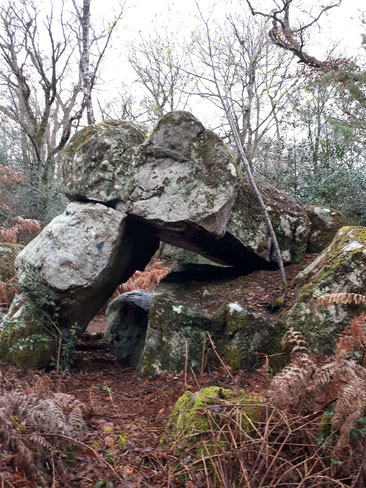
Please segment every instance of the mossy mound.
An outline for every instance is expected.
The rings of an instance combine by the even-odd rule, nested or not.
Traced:
[[[0,243],[0,281],[6,282],[11,279],[15,276],[15,268],[14,263],[16,258],[20,252],[23,248],[25,247],[19,244]]]
[[[346,325],[348,325],[354,317],[359,315],[364,309],[364,305],[346,304],[333,304],[327,307],[315,308],[316,297],[327,294],[342,293],[349,293],[366,294],[366,227],[358,227],[344,227],[340,229],[331,243],[316,260],[297,276],[295,283],[297,288],[297,297],[294,303],[284,317],[287,327],[291,327],[303,333],[312,351],[318,354],[332,354],[336,340]]]
[[[240,426],[235,426],[246,432],[252,430],[259,418],[264,399],[263,397],[250,395],[240,390],[234,391],[213,386],[202,389],[195,393],[187,391],[177,401],[173,409],[161,440],[161,444],[168,445],[177,454],[183,454],[189,447],[198,458],[213,451],[214,441],[217,449],[224,453],[230,442],[227,429],[240,419]],[[241,413],[237,416],[233,415],[234,408]]]

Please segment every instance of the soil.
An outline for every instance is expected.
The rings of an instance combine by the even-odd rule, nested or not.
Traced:
[[[214,313],[218,308],[224,304],[235,302],[252,312],[268,316],[271,306],[280,295],[281,285],[281,277],[279,271],[261,270],[234,279],[222,280],[214,282],[210,284],[204,283],[196,287],[195,291],[193,286],[189,301],[185,296],[185,303],[200,310]],[[293,283],[295,276],[307,266],[316,258],[317,254],[308,254],[302,262],[298,264],[293,264],[286,267],[286,275],[289,283],[288,294],[289,301],[294,296]],[[105,316],[103,314],[95,316],[88,325],[87,332],[90,334],[96,334],[104,332],[105,328]],[[205,290],[205,296],[202,295],[202,290]]]
[[[90,324],[78,343],[73,366],[69,372],[41,372],[50,378],[54,391],[72,394],[86,406],[86,426],[84,440],[73,445],[73,461],[65,459],[66,473],[61,478],[50,476],[49,486],[53,488],[95,488],[180,487],[187,486],[174,477],[171,467],[179,462],[170,451],[160,445],[159,440],[172,408],[178,397],[187,389],[194,391],[202,387],[212,385],[228,387],[234,379],[237,386],[251,391],[256,380],[245,377],[244,372],[239,372],[233,379],[226,369],[210,369],[197,377],[183,372],[161,375],[151,379],[138,379],[133,370],[119,363],[109,352],[109,346],[104,341],[101,333],[105,327],[105,316],[97,316]],[[268,314],[267,305],[274,302],[280,291],[280,277],[278,272],[268,271],[259,271],[248,275],[237,278],[227,286],[225,282],[211,285],[209,292],[213,298],[202,300],[199,294],[192,297],[192,304],[198,307],[218,308],[222,303],[237,302],[252,311]],[[5,487],[37,488],[37,484],[27,481],[27,476],[17,471],[13,464],[5,458],[0,460],[0,480]],[[0,363],[1,378],[11,384],[20,380],[32,385],[38,372],[16,368]],[[314,259],[313,255],[307,257],[302,264],[287,267],[287,273],[290,280]],[[289,293],[293,293],[291,286]]]

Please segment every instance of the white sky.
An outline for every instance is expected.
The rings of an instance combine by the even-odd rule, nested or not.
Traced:
[[[195,0],[126,0],[126,11],[122,28],[119,33],[124,38],[133,37],[141,30],[144,34],[165,24],[170,26],[173,31],[190,33],[194,24],[199,21],[195,18],[197,11]],[[341,6],[333,9],[321,19],[323,29],[321,33],[322,42],[328,38],[344,41],[347,46],[354,48],[360,45],[360,36],[362,31],[361,20],[361,12],[366,13],[366,0],[343,0]],[[245,0],[199,0],[200,9],[207,14],[215,6],[214,18],[229,12],[239,12],[245,10],[246,4]],[[119,0],[92,0],[92,12],[99,14],[107,11],[105,2],[110,10]],[[327,4],[326,0],[304,0],[301,4],[313,6]],[[253,0],[253,5],[259,5],[264,10],[267,5],[273,5],[272,0]]]
[[[180,39],[189,38],[196,25],[200,23],[195,0],[126,0],[126,7],[113,41],[103,73],[104,85],[99,96],[109,102],[121,81],[129,85],[136,77],[127,63],[124,46],[126,42],[138,41],[139,36],[147,36],[155,30],[166,28]],[[361,33],[366,30],[361,23],[362,12],[366,13],[366,0],[343,0],[342,5],[329,11],[321,20],[321,29],[315,28],[311,36],[312,43],[309,48],[309,53],[321,58],[329,45],[338,42],[338,50],[341,56],[354,56],[361,52]],[[215,5],[213,17],[218,20],[231,12],[237,13],[246,8],[246,0],[199,0],[199,5],[204,15],[209,14]],[[99,17],[111,18],[111,12],[118,7],[118,0],[92,0],[92,16],[95,20]],[[306,12],[311,7],[329,3],[325,0],[303,0],[301,4]],[[264,9],[273,4],[273,0],[252,0],[254,6],[259,6]],[[139,85],[133,85],[135,90],[140,90]]]

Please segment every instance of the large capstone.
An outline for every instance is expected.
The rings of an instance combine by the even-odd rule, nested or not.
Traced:
[[[226,226],[236,194],[237,182],[231,155],[221,139],[212,132],[204,129],[201,123],[190,114],[184,112],[170,113],[161,119],[153,132],[143,145],[141,153],[141,165],[136,175],[136,188],[130,199],[130,204],[127,211],[132,214],[154,224],[162,237],[166,228],[167,235],[175,229],[177,234],[181,233],[182,224],[199,226],[217,238],[225,234]]]
[[[143,143],[143,130],[135,124],[115,121],[88,127],[74,136],[65,152],[64,175],[64,185],[66,193],[71,199],[88,199],[106,203],[148,225],[160,240],[191,251],[220,264],[235,266],[246,272],[275,266],[276,258],[268,229],[253,190],[247,181],[239,184],[237,165],[232,153],[220,138],[201,124],[194,116],[186,112],[173,112],[162,117],[155,128]],[[279,192],[269,185],[257,182],[277,235],[285,263],[299,262],[305,253],[310,229],[310,221],[303,206],[285,194]]]
[[[132,122],[116,121],[107,121],[102,123],[88,126],[77,133],[65,148],[65,159],[66,163],[63,168],[64,192],[70,200],[88,200],[103,203],[107,203],[117,200],[126,200],[134,187],[133,181],[134,167],[139,145],[145,140],[145,133],[143,127]]]

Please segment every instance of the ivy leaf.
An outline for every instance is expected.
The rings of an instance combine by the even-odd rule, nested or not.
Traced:
[[[331,459],[331,463],[337,465],[342,465],[342,461],[340,461],[336,459]]]
[[[105,486],[105,481],[103,480],[101,480],[97,482],[93,485],[93,488],[103,488],[101,487]]]

